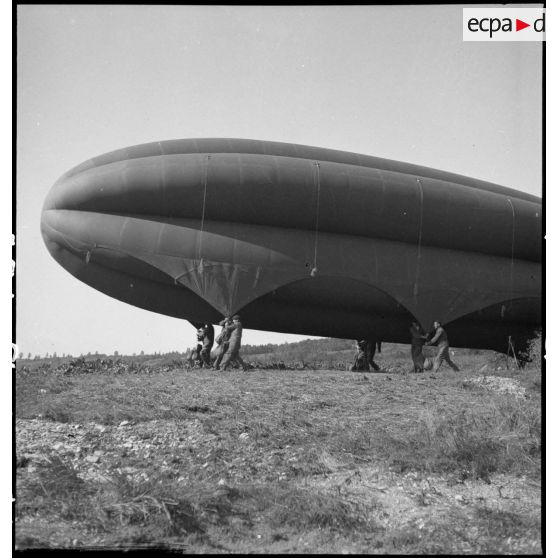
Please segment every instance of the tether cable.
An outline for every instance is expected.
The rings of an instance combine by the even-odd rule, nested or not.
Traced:
[[[315,180],[317,194],[316,198],[316,218],[315,222],[314,243],[314,258],[313,267],[311,271],[311,276],[313,277],[318,273],[317,263],[318,241],[319,213],[321,184],[320,183],[320,172],[319,174],[320,165],[318,161],[314,161],[314,166],[316,167]]]
[[[198,246],[198,258],[201,262],[202,239],[204,228],[204,223],[206,207],[207,183],[208,174],[209,160],[211,159],[211,155],[206,155],[206,161],[204,173],[204,187],[202,208],[202,212],[200,228],[200,232]]]

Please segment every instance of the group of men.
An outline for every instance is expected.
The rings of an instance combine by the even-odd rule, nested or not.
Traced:
[[[433,365],[434,372],[438,371],[444,360],[455,372],[460,370],[450,358],[448,337],[440,322],[434,321],[434,332],[431,338],[423,330],[417,322],[412,322],[410,330],[411,338],[411,354],[415,373],[424,373],[426,360],[423,351],[423,346],[437,345],[438,349]],[[351,371],[368,371],[372,369],[378,372],[379,368],[373,359],[376,348],[381,352],[381,343],[375,339],[369,339],[367,340],[356,340],[356,344],[357,352],[355,356]]]
[[[190,354],[190,361],[191,365],[197,364],[201,367],[224,371],[232,364],[238,364],[244,371],[248,368],[239,354],[243,329],[238,313],[231,318],[224,318],[219,324],[222,328],[216,339],[213,324],[203,324],[197,331],[198,346]],[[410,330],[411,338],[411,354],[415,373],[424,372],[426,359],[423,353],[423,346],[437,345],[438,349],[433,366],[436,373],[444,360],[453,370],[460,371],[450,358],[448,337],[440,322],[434,321],[434,332],[430,339],[417,322],[412,322]],[[379,366],[373,361],[376,350],[381,353],[381,342],[376,339],[356,340],[357,353],[350,371],[359,371],[380,370]],[[218,346],[217,354],[212,363],[211,352],[215,342]]]
[[[216,339],[213,324],[203,324],[197,331],[197,345],[190,355],[190,362],[192,366],[196,364],[203,368],[209,368],[224,371],[232,364],[239,364],[245,371],[247,368],[239,353],[241,345],[242,333],[242,326],[239,315],[235,315],[231,318],[224,318],[219,324],[222,328]],[[211,351],[215,342],[218,346],[217,355],[212,363]]]

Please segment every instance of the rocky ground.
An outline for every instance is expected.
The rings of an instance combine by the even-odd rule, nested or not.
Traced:
[[[226,376],[204,371],[173,371],[148,375],[123,375],[116,380],[88,374],[55,379],[47,374],[20,378],[16,426],[17,480],[16,540],[18,548],[101,548],[151,546],[182,549],[186,552],[453,553],[541,554],[540,437],[540,418],[540,382],[536,375],[453,373],[414,376],[307,371],[278,374],[233,371]]]

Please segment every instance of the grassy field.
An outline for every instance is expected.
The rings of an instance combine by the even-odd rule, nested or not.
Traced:
[[[388,373],[354,373],[343,370],[232,370],[226,373],[185,368],[179,359],[143,359],[140,365],[115,360],[66,362],[20,361],[16,373],[16,442],[17,463],[16,548],[174,548],[188,553],[229,552],[298,553],[524,554],[541,553],[541,375],[539,369],[507,370],[499,356],[458,351],[455,358],[463,370],[459,374],[444,368],[439,373],[405,374],[407,350],[395,359],[399,347],[391,347],[376,359]]]

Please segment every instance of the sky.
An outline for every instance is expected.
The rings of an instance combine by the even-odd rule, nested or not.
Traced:
[[[65,171],[89,158],[123,147],[168,139],[215,137],[248,138],[287,142],[344,150],[413,163],[482,179],[540,196],[542,191],[542,44],[523,42],[462,42],[462,6],[166,6],[22,5],[17,8],[17,187],[16,340],[22,354],[140,353],[183,351],[195,343],[194,328],[187,322],[136,308],[102,294],[74,278],[49,255],[40,233],[40,212],[48,190]],[[281,343],[307,337],[245,330],[243,343]]]

